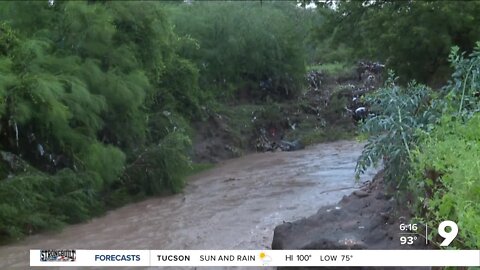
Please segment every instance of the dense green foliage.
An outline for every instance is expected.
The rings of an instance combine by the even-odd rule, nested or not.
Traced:
[[[480,210],[477,203],[480,196],[480,183],[478,179],[478,165],[480,130],[479,112],[480,62],[480,42],[467,59],[460,54],[458,46],[453,48],[449,58],[454,72],[448,84],[437,93],[426,86],[414,83],[404,88],[395,85],[391,79],[387,82],[385,87],[368,98],[378,114],[365,122],[363,128],[371,137],[360,158],[357,167],[357,172],[361,173],[367,166],[384,161],[386,180],[397,184],[403,192],[408,191],[415,195],[413,202],[416,206],[416,212],[422,220],[435,229],[442,220],[452,220],[457,221],[461,229],[460,237],[455,241],[453,246],[459,248],[476,248],[479,244],[478,236],[480,232],[479,222]],[[429,236],[436,242],[434,230]]]
[[[309,26],[302,23],[313,21],[314,17],[311,11],[296,8],[293,3],[267,3],[238,1],[240,2],[194,2],[190,5],[170,6],[175,29],[184,39],[189,41],[181,50],[181,55],[194,61],[200,69],[200,81],[202,88],[211,90],[215,96],[229,99],[233,97],[251,100],[265,100],[269,98],[279,100],[293,97],[300,92],[305,70],[305,41],[308,35]]]
[[[183,184],[182,176],[189,165],[188,146],[190,142],[185,122],[198,116],[199,101],[198,70],[192,63],[178,56],[177,51],[181,44],[159,5],[155,3],[108,2],[97,3],[56,1],[50,5],[45,1],[5,3],[0,10],[1,17],[0,62],[1,75],[0,86],[1,149],[20,156],[36,168],[25,172],[8,173],[12,164],[1,167],[12,177],[0,181],[0,216],[0,241],[68,222],[78,222],[102,211],[103,205],[123,191],[123,195],[154,194],[179,190]],[[148,156],[148,166],[137,162]]]
[[[455,45],[460,46],[461,50],[471,52],[476,41],[480,39],[480,29],[476,26],[480,25],[480,3],[476,1],[398,1],[377,0],[373,1],[327,1],[327,4],[318,1],[317,5],[325,7],[333,4],[336,8],[322,8],[318,10],[325,18],[325,23],[318,28],[317,39],[336,52],[337,61],[349,58],[357,59],[362,58],[383,61],[406,81],[411,79],[436,84],[443,82],[449,73],[447,58],[450,48]],[[322,61],[323,54],[317,56]],[[320,51],[325,52],[325,48]]]
[[[101,186],[101,179],[89,173],[76,173],[70,170],[65,169],[52,176],[38,172],[21,174],[12,178],[0,182],[0,221],[0,235],[2,241],[16,237],[20,237],[26,233],[31,233],[39,230],[50,229],[61,226],[64,222],[77,222],[82,221],[102,211],[102,205],[97,197]]]
[[[465,123],[447,118],[443,120],[441,124],[436,127],[434,131],[423,138],[417,149],[413,152],[414,158],[411,188],[415,193],[418,205],[416,210],[422,214],[422,220],[435,230],[430,231],[429,237],[434,238],[437,234],[435,229],[441,221],[448,220],[456,221],[460,229],[458,238],[452,245],[462,249],[474,249],[480,246],[480,206],[478,202],[480,195],[480,181],[478,174],[480,167],[478,160],[480,153],[480,118],[478,114]]]

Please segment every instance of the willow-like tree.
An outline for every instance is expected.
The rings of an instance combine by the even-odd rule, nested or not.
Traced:
[[[100,212],[106,206],[113,205],[130,197],[179,190],[182,185],[182,177],[189,162],[187,151],[189,140],[186,123],[196,115],[200,93],[197,85],[198,71],[192,63],[178,56],[177,51],[182,41],[177,38],[158,2],[99,2],[33,1],[4,3],[1,8],[0,41],[0,117],[1,124],[0,141],[3,159],[0,175],[9,178],[0,180],[0,242],[67,222],[77,222]]]

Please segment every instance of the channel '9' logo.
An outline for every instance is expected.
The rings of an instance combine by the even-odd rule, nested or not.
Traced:
[[[447,220],[440,223],[438,228],[438,232],[440,236],[444,238],[444,241],[439,245],[442,246],[448,246],[456,237],[458,233],[458,227],[456,223],[452,221]],[[445,231],[448,226],[450,228],[449,232]]]

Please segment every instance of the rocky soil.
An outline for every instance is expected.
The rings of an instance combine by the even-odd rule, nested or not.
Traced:
[[[343,198],[338,204],[326,206],[319,209],[315,215],[292,222],[287,222],[276,227],[272,244],[272,249],[313,249],[317,250],[328,249],[360,249],[383,250],[410,249],[426,249],[425,240],[420,238],[411,245],[401,245],[399,239],[399,225],[410,220],[408,209],[398,206],[391,192],[384,184],[381,171],[375,178],[361,189]],[[370,267],[359,267],[354,269],[381,269]],[[387,268],[391,269],[407,269],[405,268]]]

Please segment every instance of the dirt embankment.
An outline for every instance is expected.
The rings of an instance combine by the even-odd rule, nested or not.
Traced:
[[[356,70],[339,76],[331,75],[318,71],[310,71],[306,76],[306,90],[295,99],[281,102],[266,102],[258,105],[253,101],[249,104],[238,104],[222,105],[215,112],[211,111],[208,113],[209,117],[206,121],[194,123],[195,135],[194,140],[193,159],[197,162],[210,162],[214,163],[250,152],[260,152],[286,150],[281,144],[298,142],[303,146],[311,144],[350,138],[355,134],[356,127],[353,118],[356,109],[364,105],[360,102],[361,95],[376,88],[381,82],[381,72],[371,68],[376,66],[371,63],[358,66]]]
[[[336,250],[349,249],[390,250],[413,249],[428,249],[424,239],[419,238],[411,245],[401,245],[400,240],[400,231],[399,227],[401,223],[408,223],[411,217],[408,209],[402,207],[397,204],[392,191],[387,188],[383,180],[383,173],[381,172],[374,177],[373,181],[368,183],[361,189],[343,198],[338,204],[325,206],[319,209],[315,215],[292,222],[285,223],[276,227],[272,244],[272,249],[312,249],[321,250],[332,249]],[[338,268],[341,269],[384,269],[375,267],[357,267],[355,268]],[[392,268],[384,268],[387,269],[412,269],[412,267],[403,267]],[[428,268],[416,268],[420,269],[430,269]]]

